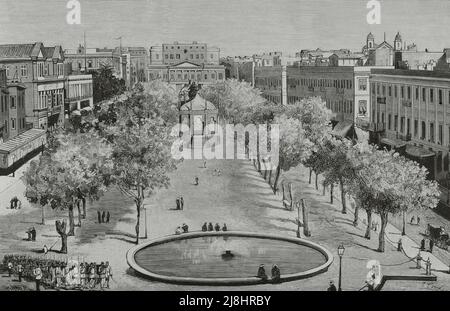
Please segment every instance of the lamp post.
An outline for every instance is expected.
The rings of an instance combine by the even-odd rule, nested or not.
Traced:
[[[338,255],[340,260],[339,263],[339,276],[338,287],[338,291],[342,291],[341,285],[342,273],[342,258],[344,254],[345,250],[345,249],[343,245],[344,244],[340,244],[337,250],[338,250]]]
[[[298,238],[302,237],[300,235],[300,202],[298,201],[297,200],[296,205],[298,214],[297,221],[297,233],[296,233]]]

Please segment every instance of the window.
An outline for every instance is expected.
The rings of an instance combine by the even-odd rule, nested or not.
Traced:
[[[433,103],[434,101],[434,89],[430,89],[430,102]]]
[[[438,92],[438,100],[440,105],[442,105],[443,101],[443,93],[441,89],[439,89]]]
[[[6,119],[4,123],[6,124],[4,126],[6,134],[8,131],[8,122]]]
[[[414,120],[414,137],[417,137],[418,135],[418,120]]]
[[[168,59],[169,57],[169,55],[167,54],[165,54],[165,59]]]
[[[391,130],[391,125],[392,117],[390,113],[388,116],[388,130]]]
[[[180,54],[176,54],[176,59],[180,59]]]
[[[438,141],[437,143],[441,145],[443,141],[443,125],[441,124],[439,124],[438,135]]]
[[[398,117],[399,116],[395,115],[394,120],[394,130],[397,131],[398,127]]]
[[[426,89],[424,88],[422,88],[422,101],[425,102],[426,100]]]
[[[392,94],[392,86],[389,86],[388,89],[388,94],[391,98]]]
[[[410,120],[408,117],[407,121],[407,125],[406,134],[409,135],[410,135],[411,131],[410,126]]]
[[[9,66],[6,66],[4,67],[6,71],[6,76],[9,77],[10,75],[10,73]]]
[[[204,76],[205,81],[206,80],[208,79],[208,75],[206,73]]]
[[[10,108],[12,109],[16,109],[16,97],[14,96],[10,96]]]
[[[380,86],[377,82],[377,94],[380,94]]]
[[[432,122],[430,122],[430,141],[434,143],[435,139],[434,134],[434,123]]]
[[[174,54],[170,54],[170,59],[174,59]]]
[[[406,118],[402,117],[400,119],[400,133],[404,133],[404,123],[405,119]]]
[[[218,79],[221,80],[223,80],[223,73],[219,73],[218,75]]]
[[[155,57],[158,61],[159,58],[159,54],[156,54]]]
[[[416,92],[415,99],[418,100],[419,98],[419,88],[415,88],[415,94]]]
[[[204,59],[204,54],[200,54],[200,58],[203,59]],[[197,58],[198,60],[198,57]]]
[[[217,78],[216,77],[215,73],[213,73],[212,72],[211,77],[213,80]]]
[[[386,87],[384,84],[382,87],[382,95],[385,96],[386,94]]]
[[[398,88],[395,84],[394,89],[394,97],[397,98],[398,96]]]
[[[26,77],[28,73],[27,70],[27,66],[25,65],[21,65],[21,75],[22,77]]]
[[[409,85],[407,88],[407,93],[408,99],[411,99],[411,88]]]
[[[422,129],[421,134],[421,138],[423,141],[426,137],[426,125],[424,121],[422,121],[422,127],[421,125]]]
[[[88,63],[88,68],[92,68],[93,64],[92,65],[92,60],[89,60]]]
[[[404,92],[404,86],[401,86],[401,97],[402,99],[406,97],[403,96],[405,95]]]
[[[13,129],[14,130],[16,126],[16,119],[15,118],[11,118],[11,129]]]

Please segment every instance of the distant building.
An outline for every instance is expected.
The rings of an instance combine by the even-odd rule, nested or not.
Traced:
[[[129,81],[131,86],[138,82],[147,82],[147,76],[146,72],[149,64],[149,55],[148,50],[144,47],[122,47],[121,55],[126,55],[127,57],[126,68],[127,66],[127,77],[129,77]],[[116,47],[115,51],[119,54],[120,47]]]
[[[450,123],[450,72],[417,70],[399,70],[373,69],[371,73],[371,122],[379,125],[378,130],[373,132],[374,141],[381,145],[398,150],[408,157],[413,159],[427,167],[430,173],[429,177],[433,179],[444,179],[449,169]]]
[[[195,42],[189,43],[183,43],[175,42],[171,44],[162,44],[162,46],[154,46],[150,48],[150,63],[147,69],[148,79],[149,81],[157,79],[161,79],[177,86],[177,88],[181,88],[190,81],[195,82],[201,86],[225,80],[225,67],[219,63],[220,57],[220,49],[215,47],[208,47],[206,44]]]
[[[450,71],[450,48],[446,48],[440,58],[439,58],[435,67],[434,70],[439,71]]]
[[[77,49],[68,49],[64,51],[65,61],[69,66],[70,71],[68,74],[76,73],[79,74],[86,74],[91,71],[99,70],[103,66],[111,66],[116,77],[125,81],[128,86],[129,84],[129,78],[127,75],[127,58],[121,55],[118,50],[106,48],[89,48],[85,49],[81,44]]]

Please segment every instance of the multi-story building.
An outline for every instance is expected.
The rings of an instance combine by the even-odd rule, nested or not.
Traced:
[[[428,168],[430,179],[443,179],[449,170],[450,124],[450,72],[415,70],[397,70],[373,69],[371,73],[371,99],[372,109],[371,122],[380,125],[376,134],[376,142],[387,147],[398,149],[408,157],[414,159]]]
[[[116,77],[125,81],[129,84],[129,79],[127,76],[127,58],[120,54],[119,50],[104,48],[85,48],[81,45],[76,49],[68,49],[64,51],[65,61],[69,66],[70,70],[69,74],[74,73],[85,74],[91,71],[99,70],[103,66],[108,66],[112,68]]]
[[[138,82],[147,82],[147,76],[146,72],[149,62],[149,55],[147,49],[144,47],[122,47],[121,55],[127,58],[127,77],[129,77],[129,82],[131,86]],[[119,53],[121,47],[116,47],[116,52]]]
[[[92,75],[69,75],[66,82],[65,89],[66,100],[65,107],[65,114],[66,118],[75,110],[79,110],[84,109],[88,107],[93,108],[93,84]]]
[[[177,88],[181,88],[190,81],[195,82],[200,86],[217,82],[225,79],[225,67],[219,64],[220,54],[220,49],[213,47],[208,47],[207,44],[195,42],[189,43],[183,43],[175,42],[172,44],[164,44],[161,46],[154,46],[150,48],[150,63],[148,67],[148,80],[161,79],[177,86]]]
[[[26,116],[25,85],[17,81],[7,81],[6,69],[0,69],[0,107],[1,111],[0,118],[0,175],[6,175],[12,172],[32,156],[45,144],[46,140],[45,131],[38,129],[31,129],[32,124],[26,122]]]
[[[64,68],[64,57],[63,52],[60,46],[50,47],[44,47],[42,43],[39,42],[30,44],[20,44],[0,45],[0,66],[6,70],[6,75],[9,82],[19,83],[25,86],[25,103],[26,123],[31,123],[34,128],[47,129],[51,130],[56,127],[63,125],[64,83],[66,78]]]

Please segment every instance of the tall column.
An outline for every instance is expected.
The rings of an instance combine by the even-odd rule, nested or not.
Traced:
[[[281,95],[282,96],[281,100],[281,104],[283,105],[287,105],[287,67],[284,65],[282,65],[282,69],[281,82],[282,86]]]

